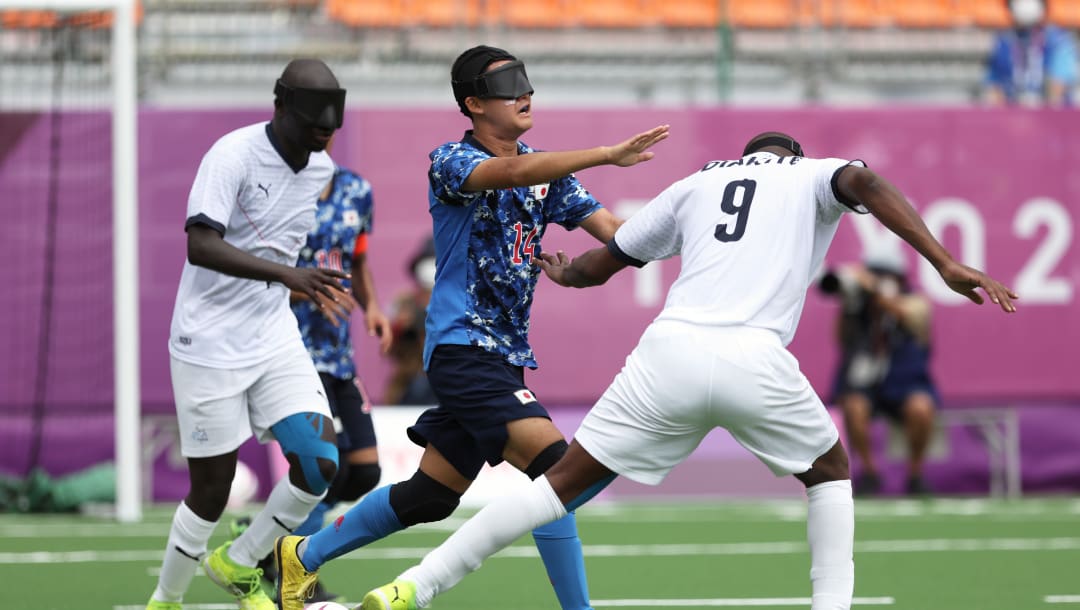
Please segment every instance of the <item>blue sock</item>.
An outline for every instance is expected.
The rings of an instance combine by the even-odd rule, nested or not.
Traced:
[[[559,602],[563,610],[590,610],[589,597],[581,542],[578,536],[574,514],[570,513],[566,517],[537,528],[533,532],[533,537]]]
[[[323,525],[326,513],[332,508],[333,504],[324,502],[320,502],[310,513],[307,519],[293,530],[292,535],[309,536],[315,533],[321,529]]]
[[[307,538],[301,561],[308,571],[315,571],[326,562],[339,556],[371,543],[399,530],[404,529],[389,502],[389,491],[391,486],[387,485],[369,493],[346,513],[333,522]]]

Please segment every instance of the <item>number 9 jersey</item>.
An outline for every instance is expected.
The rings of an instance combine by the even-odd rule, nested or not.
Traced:
[[[786,346],[792,340],[800,317],[808,288],[834,236],[844,212],[868,213],[859,203],[845,200],[838,190],[837,179],[841,170],[851,164],[866,166],[860,161],[781,156],[763,150],[736,160],[709,162],[699,171],[670,186],[620,227],[608,247],[619,259],[635,266],[681,254],[682,269],[657,320],[677,320],[701,326],[747,326],[773,330]]]

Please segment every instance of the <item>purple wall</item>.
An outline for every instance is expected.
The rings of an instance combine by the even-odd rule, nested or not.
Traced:
[[[992,308],[939,302],[934,322],[937,341],[934,369],[946,399],[955,402],[1066,398],[1080,400],[1080,376],[1073,374],[1073,363],[1080,359],[1080,312],[1074,292],[1080,276],[1080,255],[1071,229],[1080,217],[1080,173],[1072,169],[1080,159],[1080,114],[1048,111],[868,110],[734,111],[657,110],[602,112],[541,111],[527,142],[540,148],[559,149],[613,143],[661,122],[672,124],[672,135],[650,163],[632,168],[595,168],[578,176],[603,203],[616,208],[624,200],[647,200],[671,182],[699,168],[706,160],[736,156],[746,138],[763,129],[791,130],[813,155],[861,158],[901,187],[923,213],[933,217],[950,249],[984,261],[990,272],[1021,291],[1020,312],[1008,318]],[[182,223],[187,192],[201,154],[223,130],[263,118],[263,113],[210,113],[144,112],[140,125],[144,394],[156,406],[170,403],[165,342],[183,250]],[[377,212],[370,254],[382,303],[409,284],[404,265],[431,224],[426,209],[427,152],[440,142],[460,137],[466,120],[454,111],[353,111],[334,152],[338,162],[357,169],[374,184]],[[529,383],[550,404],[589,402],[602,392],[662,303],[635,301],[634,292],[652,284],[628,271],[601,288],[584,291],[562,290],[542,280],[534,309],[532,338],[541,366]],[[792,348],[816,388],[826,390],[835,355],[831,337],[835,305],[813,294]],[[360,369],[375,397],[381,396],[388,368],[372,343],[358,336]],[[828,257],[832,263],[857,259],[862,251],[856,226],[846,220]],[[556,228],[545,238],[544,247],[576,253],[594,244],[584,232],[567,233]],[[660,263],[660,296],[679,271],[677,259]],[[916,284],[932,276],[913,273]]]
[[[595,168],[578,175],[600,200],[614,209],[650,197],[711,159],[736,157],[744,141],[759,130],[776,129],[793,132],[812,155],[861,158],[902,188],[954,252],[989,270],[1021,293],[1020,312],[1008,318],[993,308],[951,304],[931,275],[919,270],[908,252],[914,280],[936,299],[934,371],[948,403],[1000,404],[1016,400],[1080,402],[1080,376],[1073,373],[1080,356],[1080,312],[1075,293],[1080,277],[1080,255],[1073,232],[1080,215],[1080,113],[1052,111],[936,110],[704,110],[548,111],[538,108],[537,125],[526,140],[537,148],[562,149],[614,143],[659,123],[672,124],[672,138],[658,146],[656,159],[637,168]],[[48,405],[74,411],[109,411],[111,399],[111,269],[107,116],[65,114],[62,195],[56,246],[58,259],[53,340],[49,348]],[[183,221],[188,190],[202,154],[225,131],[269,117],[265,111],[208,112],[143,110],[140,117],[140,259],[143,396],[147,410],[168,413],[172,407],[166,340],[184,249]],[[663,293],[679,271],[676,259],[656,264],[652,272],[625,272],[600,289],[566,291],[541,280],[534,312],[532,337],[541,365],[529,383],[548,405],[589,403],[602,392],[661,305],[646,295]],[[369,250],[382,303],[410,284],[404,265],[431,225],[426,209],[427,152],[443,141],[459,138],[467,123],[455,110],[410,110],[351,111],[333,154],[336,160],[359,171],[373,183],[376,197],[375,230]],[[7,222],[0,224],[0,239],[17,253],[14,263],[0,266],[1,303],[8,316],[0,317],[0,409],[7,413],[27,413],[33,398],[40,321],[42,250],[47,241],[42,222],[42,147],[51,132],[48,119],[31,115],[0,115],[0,202]],[[812,293],[793,350],[816,388],[826,392],[836,355],[831,339],[835,305]],[[359,367],[376,401],[381,397],[389,369],[367,337],[358,336]],[[861,240],[873,239],[876,226],[845,221],[828,259],[834,263],[858,259]],[[577,252],[594,244],[586,234],[555,229],[545,238],[544,249]]]

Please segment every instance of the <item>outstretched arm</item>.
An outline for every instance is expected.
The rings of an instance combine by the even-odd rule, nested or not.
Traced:
[[[886,180],[869,169],[852,165],[841,170],[837,185],[842,195],[863,205],[889,229],[903,239],[931,263],[951,289],[978,304],[983,304],[983,299],[974,289],[982,288],[993,303],[997,304],[1006,312],[1016,312],[1012,300],[1018,298],[1014,292],[983,272],[956,262],[944,247],[929,231],[918,214],[899,190]]]
[[[575,258],[571,261],[561,249],[554,255],[543,251],[535,261],[554,282],[562,286],[580,288],[604,284],[611,276],[628,265],[614,257],[606,246],[592,249]]]
[[[614,146],[604,146],[587,149],[553,152],[538,152],[510,157],[493,157],[477,165],[463,185],[463,190],[472,192],[494,189],[528,186],[550,182],[584,169],[601,165],[631,166],[651,159],[655,153],[646,150],[668,137],[669,125],[662,125],[636,135]]]

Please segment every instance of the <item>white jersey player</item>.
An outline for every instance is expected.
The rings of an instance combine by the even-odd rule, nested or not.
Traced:
[[[257,562],[270,552],[274,539],[300,524],[324,495],[337,470],[336,435],[324,391],[288,303],[289,289],[304,293],[326,311],[338,311],[337,302],[351,300],[338,283],[345,273],[295,266],[299,251],[315,221],[316,200],[333,175],[334,165],[323,149],[342,122],[345,93],[328,67],[319,60],[295,60],[287,66],[275,88],[275,112],[271,121],[238,129],[220,138],[202,159],[186,208],[187,253],[174,310],[169,342],[171,376],[177,410],[182,454],[188,459],[190,489],[174,516],[158,582],[146,609],[177,610],[201,560],[210,579],[233,593],[241,610],[271,610],[276,607],[262,590]],[[290,463],[290,474],[273,488],[264,508],[238,538],[207,554],[207,543],[225,507],[236,466],[238,449],[254,432],[262,442],[275,437]]]
[[[871,212],[934,264],[950,287],[980,304],[979,286],[1008,313],[1016,294],[981,272],[957,263],[931,234],[898,190],[857,161],[803,158],[801,146],[786,134],[767,132],[749,141],[740,160],[714,161],[664,191],[619,229],[611,242],[569,261],[563,253],[541,255],[544,271],[559,285],[581,287],[601,284],[621,269],[680,254],[683,264],[662,311],[645,332],[620,373],[585,418],[564,458],[522,492],[495,500],[441,545],[392,583],[366,594],[362,610],[407,610],[422,607],[480,565],[482,560],[538,525],[561,517],[590,499],[619,474],[645,484],[658,484],[714,427],[723,427],[778,475],[792,474],[807,487],[813,610],[850,608],[854,583],[853,545],[854,513],[847,458],[831,419],[786,346],[794,335],[808,287],[845,211]]]

